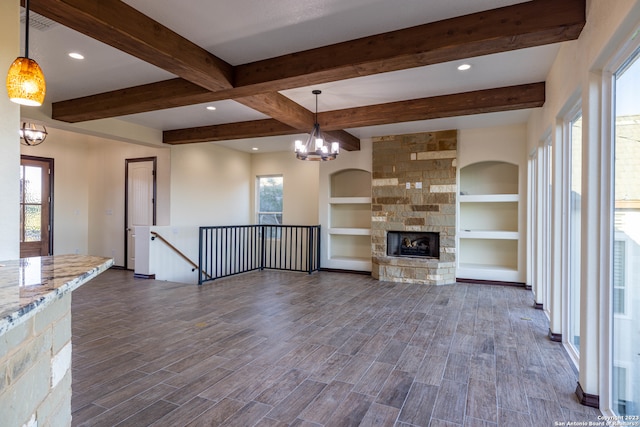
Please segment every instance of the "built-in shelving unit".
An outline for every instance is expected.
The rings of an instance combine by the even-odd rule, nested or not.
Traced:
[[[519,227],[519,171],[517,165],[505,162],[487,161],[468,165],[460,169],[460,195],[458,201],[458,243],[458,261],[457,278],[513,282],[520,282],[519,259],[518,253],[520,236]]]
[[[330,177],[330,193],[328,207],[328,263],[328,267],[340,269],[370,271],[371,267],[371,175],[368,171],[357,169],[348,169],[333,173]]]

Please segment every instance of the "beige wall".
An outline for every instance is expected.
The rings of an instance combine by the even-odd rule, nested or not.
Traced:
[[[124,239],[125,159],[157,157],[157,172],[156,183],[157,187],[156,218],[157,225],[168,225],[170,221],[170,181],[171,177],[170,154],[170,148],[157,148],[97,138],[93,138],[94,142],[90,151],[88,159],[89,195],[89,254],[102,256],[113,257],[115,265],[122,266],[126,264],[124,258]],[[82,139],[92,139],[83,135],[75,134]]]
[[[47,129],[50,133],[43,144],[33,147],[28,147],[21,145],[21,154],[26,155],[54,159],[53,184],[53,211],[54,227],[53,232],[54,244],[53,253],[57,255],[75,253],[88,254],[88,213],[89,203],[87,159],[90,151],[89,144],[83,144],[63,136],[54,129]]]
[[[251,185],[250,154],[240,152],[209,143],[202,143],[172,147],[171,152],[171,225],[180,226],[229,225],[247,224],[251,222],[250,209],[250,191]]]
[[[54,254],[75,253],[114,257],[115,265],[124,266],[124,213],[125,159],[156,156],[158,160],[157,194],[157,226],[186,226],[248,224],[254,221],[253,207],[255,180],[256,175],[283,174],[285,178],[284,219],[287,224],[318,224],[318,164],[314,162],[300,162],[290,152],[251,155],[208,143],[161,148],[126,143],[48,127],[49,135],[44,143],[35,147],[21,146],[21,154],[54,159]]]
[[[0,260],[15,259],[19,257],[19,211],[17,207],[19,203],[19,139],[18,134],[20,107],[8,100],[3,73],[0,88],[0,245]],[[0,69],[5,73],[9,66],[19,54],[19,2],[3,1],[0,4],[0,64],[4,64]]]
[[[526,183],[526,173],[527,155],[525,150],[526,146],[527,130],[525,123],[516,125],[474,129],[462,129],[459,131],[458,162],[458,167],[461,168],[470,164],[485,161],[502,161],[518,165],[522,170],[520,172],[521,184]]]
[[[119,142],[61,130],[53,128],[48,128],[49,135],[43,144],[33,147],[21,146],[21,154],[54,159],[54,254],[78,253],[114,257],[116,265],[124,265],[124,193],[125,159],[143,157],[158,157],[157,170],[157,222],[161,225],[169,225],[170,152],[169,148],[156,148]]]
[[[289,225],[317,225],[319,220],[318,215],[319,162],[298,160],[292,152],[255,154],[251,155],[250,199],[251,203],[251,215],[248,223],[255,223],[256,181],[256,176],[275,175],[283,175],[283,223]]]

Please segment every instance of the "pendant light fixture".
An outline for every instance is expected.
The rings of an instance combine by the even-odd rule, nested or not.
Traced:
[[[7,76],[6,83],[9,99],[13,102],[28,106],[41,106],[44,100],[46,89],[45,77],[39,65],[34,60],[29,58],[28,54],[29,42],[29,0],[25,0],[25,52],[24,57],[18,57],[10,66]]]
[[[296,158],[301,160],[320,161],[334,160],[339,153],[339,143],[337,142],[327,143],[320,130],[317,117],[318,115],[318,96],[322,92],[319,90],[313,90],[312,92],[315,96],[316,107],[315,110],[314,125],[305,144],[300,140],[295,140],[295,148]]]
[[[22,144],[28,146],[35,146],[41,144],[45,140],[48,133],[45,126],[43,125],[39,128],[36,124],[32,123],[23,122],[19,132]]]

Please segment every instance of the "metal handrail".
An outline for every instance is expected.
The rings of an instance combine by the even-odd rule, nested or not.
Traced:
[[[151,240],[155,240],[156,237],[163,242],[171,249],[192,266],[192,271],[199,270],[199,266],[193,261],[189,258],[181,251],[172,244],[161,235],[155,231],[151,231],[150,234],[152,235]],[[199,271],[206,275],[211,278],[205,271]]]
[[[310,274],[320,269],[320,226],[282,225],[263,225],[217,226],[200,227],[199,236],[199,268],[201,272],[198,283],[201,284],[207,281],[256,270],[271,269],[306,272]]]

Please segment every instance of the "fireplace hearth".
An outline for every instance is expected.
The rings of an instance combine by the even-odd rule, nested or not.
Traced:
[[[411,257],[435,259],[439,259],[440,255],[439,233],[435,232],[415,232],[393,231],[387,231],[387,255],[399,257]]]

